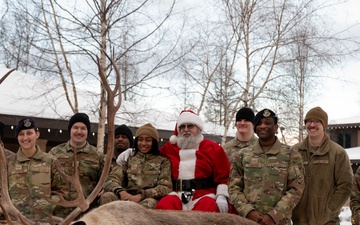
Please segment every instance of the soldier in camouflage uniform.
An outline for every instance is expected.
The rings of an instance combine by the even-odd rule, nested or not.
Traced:
[[[9,193],[15,207],[26,217],[35,221],[52,221],[49,217],[52,213],[54,206],[46,200],[59,201],[58,197],[51,194],[52,191],[58,191],[59,189],[55,185],[53,181],[58,179],[58,174],[54,166],[55,157],[42,151],[36,142],[40,134],[34,121],[29,118],[23,118],[17,125],[15,134],[20,145],[20,147],[15,155],[9,158],[8,163],[8,171]]]
[[[66,174],[72,175],[74,171],[74,148],[76,151],[77,161],[79,173],[80,184],[86,199],[88,197],[96,186],[100,178],[104,163],[104,155],[97,151],[96,147],[89,144],[86,139],[90,131],[90,124],[89,117],[84,113],[76,113],[71,118],[69,122],[68,129],[70,133],[70,140],[51,149],[49,153],[57,157],[63,169]],[[74,186],[70,183],[64,180],[61,180],[59,185],[61,185],[61,189],[65,194],[64,198],[67,200],[74,200],[78,197]],[[72,207],[65,208],[57,205],[54,211],[54,215],[64,218],[75,209]],[[90,205],[89,209],[93,208],[97,206],[97,198]]]
[[[1,121],[0,124],[0,144],[3,148],[5,152],[6,159],[8,160],[9,158],[10,157],[14,155],[15,155],[15,153],[7,149],[6,150],[3,143],[4,131],[5,126]]]
[[[102,198],[108,198],[100,202],[104,204],[113,200],[121,200],[137,202],[147,208],[153,209],[160,198],[168,194],[172,190],[171,169],[170,161],[166,158],[159,155],[159,146],[158,148],[159,135],[156,129],[150,124],[145,124],[138,129],[135,135],[135,146],[134,151],[135,153],[132,157],[131,155],[125,166],[115,166],[111,172],[104,186],[106,191]],[[108,196],[114,196],[112,198]]]
[[[114,164],[115,166],[117,157],[124,151],[128,149],[133,147],[134,143],[133,134],[129,127],[124,124],[123,124],[115,128],[114,152],[113,157],[113,166]]]
[[[4,130],[5,126],[1,121],[0,124],[0,144],[4,151],[7,162],[10,160],[8,159],[15,155],[15,153],[5,148],[3,141],[4,134]],[[0,211],[0,221],[3,221],[5,220],[5,218]],[[1,181],[0,179],[0,183],[1,185]],[[0,186],[0,190],[1,192],[1,188]],[[1,194],[0,192],[0,196],[1,198]],[[0,222],[1,225],[2,222]]]
[[[233,155],[240,151],[240,149],[253,145],[254,145],[257,139],[254,134],[254,128],[253,123],[254,117],[254,113],[250,108],[244,107],[237,112],[236,117],[236,121],[235,125],[237,129],[236,135],[234,139],[226,143],[223,147],[228,157],[230,162],[232,161],[233,157]]]
[[[299,201],[304,188],[304,182],[303,165],[301,155],[297,152],[279,141],[275,135],[278,128],[276,114],[268,109],[264,109],[257,114],[254,120],[255,131],[259,138],[255,145],[244,148],[238,153],[234,155],[234,159],[231,165],[231,170],[229,180],[229,193],[231,201],[238,211],[240,215],[261,224],[271,225],[275,224],[282,225],[291,225],[291,219],[292,211]]]
[[[123,152],[128,149],[132,151],[132,148],[134,143],[133,134],[131,130],[124,124],[123,124],[115,128],[114,152],[113,153],[112,160],[109,173],[110,172],[112,171],[115,166],[116,168],[118,164],[116,162],[117,157]],[[106,192],[103,188],[98,195],[99,199],[99,205],[102,205],[108,202],[118,200],[116,196],[111,194],[112,193]]]

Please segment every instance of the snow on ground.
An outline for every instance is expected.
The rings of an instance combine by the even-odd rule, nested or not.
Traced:
[[[343,225],[352,225],[351,220],[351,212],[350,207],[346,206],[342,207],[342,208],[341,212],[339,216],[340,220],[340,224]]]

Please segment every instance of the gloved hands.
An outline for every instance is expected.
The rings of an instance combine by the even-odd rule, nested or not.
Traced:
[[[220,212],[223,213],[227,213],[228,211],[228,203],[226,197],[223,195],[218,195],[216,201],[218,207]]]
[[[133,150],[134,149],[130,148],[126,150],[120,154],[116,160],[116,163],[121,166],[124,166],[128,160],[129,157],[132,156],[133,156]]]

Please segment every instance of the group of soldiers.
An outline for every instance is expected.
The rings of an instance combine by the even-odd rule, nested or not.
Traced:
[[[137,202],[147,208],[166,210],[193,210],[236,214],[264,225],[278,224],[283,225],[327,225],[340,223],[338,216],[343,205],[351,198],[350,204],[352,211],[353,224],[360,224],[360,169],[353,175],[350,161],[346,152],[341,146],[332,141],[326,133],[328,122],[328,115],[321,107],[309,109],[303,121],[308,135],[303,141],[293,146],[288,146],[280,142],[276,135],[278,130],[278,117],[272,110],[264,108],[255,115],[252,109],[245,107],[237,111],[235,125],[237,131],[234,139],[221,146],[203,137],[204,123],[200,116],[190,110],[183,110],[177,120],[174,133],[166,144],[159,148],[159,135],[155,127],[149,123],[139,127],[134,137],[130,129],[125,124],[115,128],[115,143],[110,172],[102,190],[95,201],[91,204],[90,209],[109,202],[119,200]],[[9,192],[14,205],[29,219],[38,220],[46,220],[50,215],[65,218],[74,208],[55,205],[60,193],[67,200],[76,200],[77,192],[73,185],[60,176],[54,162],[60,162],[60,167],[67,174],[72,174],[75,167],[73,158],[76,153],[80,181],[85,198],[91,193],[99,180],[104,163],[104,155],[86,141],[90,128],[90,120],[85,113],[76,113],[71,117],[68,127],[70,138],[68,142],[58,145],[45,154],[36,143],[39,134],[35,121],[30,118],[25,118],[19,122],[15,132],[20,146],[16,154],[7,151]]]

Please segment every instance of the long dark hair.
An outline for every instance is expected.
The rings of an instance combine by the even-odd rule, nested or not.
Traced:
[[[159,155],[159,146],[158,141],[153,138],[152,139],[152,145],[151,150],[146,154]],[[139,153],[138,142],[138,137],[136,137],[134,143],[135,154],[137,154],[138,151]]]

